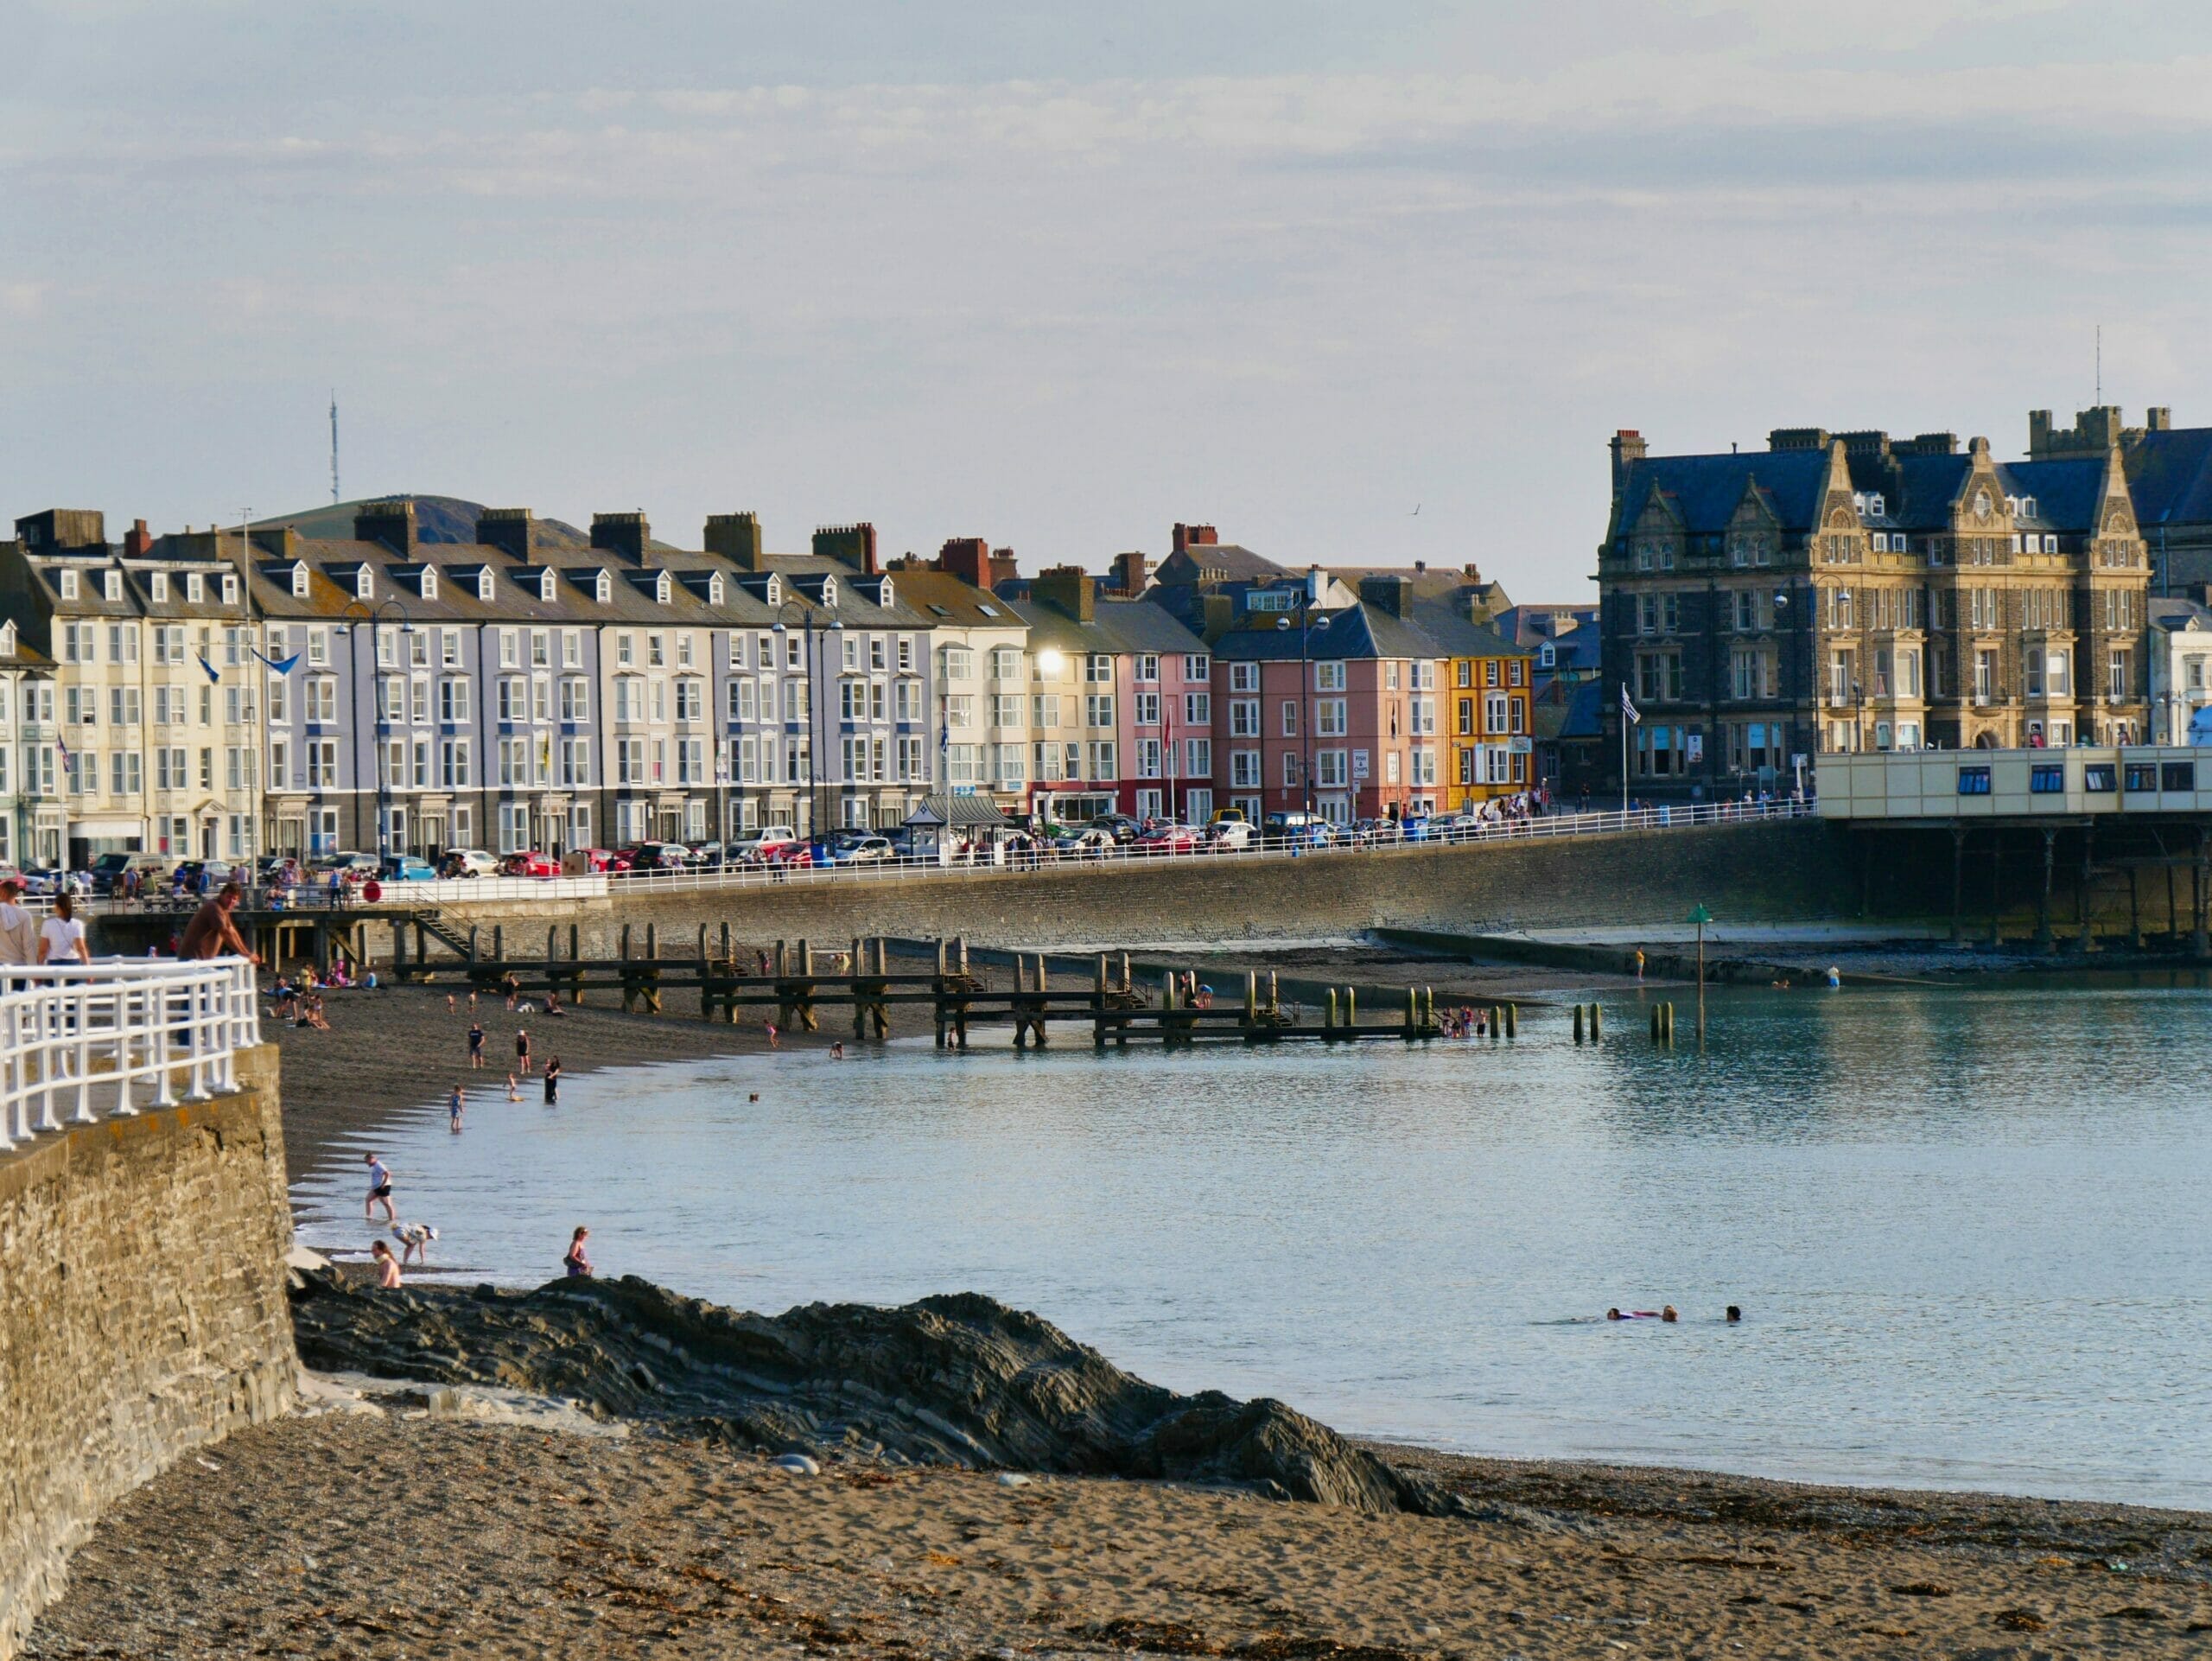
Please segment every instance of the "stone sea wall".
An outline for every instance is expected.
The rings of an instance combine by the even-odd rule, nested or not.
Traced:
[[[276,1050],[270,1045],[239,1058],[240,1093],[72,1129],[0,1156],[0,1658],[13,1654],[32,1622],[63,1585],[67,1557],[110,1503],[194,1449],[284,1412],[293,1397],[298,1368],[287,1302],[284,1258],[292,1238],[277,1097]],[[202,1543],[180,1539],[175,1550],[193,1554]]]
[[[609,901],[446,905],[445,916],[461,928],[477,923],[487,954],[492,926],[501,925],[509,951],[543,952],[547,927],[556,927],[565,953],[571,924],[585,956],[613,956],[623,926],[657,926],[664,952],[680,951],[701,924],[748,941],[805,938],[831,945],[855,935],[957,936],[985,945],[1029,949],[1344,937],[1382,926],[1474,931],[1677,921],[1697,902],[1737,921],[1846,918],[1859,914],[1861,874],[1844,839],[1820,821],[1803,820],[1602,836],[1346,852],[1288,860],[1182,859],[1067,866],[1042,873],[905,876],[894,880],[653,893],[616,887]],[[390,930],[372,928],[371,950],[389,955]]]

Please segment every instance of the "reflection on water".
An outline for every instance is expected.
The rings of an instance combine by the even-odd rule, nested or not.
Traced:
[[[1528,1012],[1520,1042],[1243,1052],[939,1055],[925,1044],[830,1060],[800,1053],[572,1078],[558,1110],[485,1098],[456,1139],[434,1109],[384,1137],[404,1216],[439,1225],[447,1262],[506,1282],[551,1277],[574,1223],[588,1222],[604,1271],[634,1272],[714,1300],[771,1310],[811,1299],[894,1300],[970,1287],[1039,1310],[1124,1365],[1170,1385],[1279,1396],[1344,1429],[1478,1451],[1688,1464],[1775,1474],[2212,1505],[2212,1331],[2205,1181],[2211,996],[2200,987],[2006,988],[1987,991],[1716,992],[1707,1053],[1694,1051],[1693,1005],[1677,991],[1679,1049],[1655,1052],[1633,1000],[1609,1004],[1606,1043],[1578,1049],[1560,1012]],[[302,1235],[312,1244],[364,1246],[356,1170],[340,1162],[301,1184]],[[1671,1301],[1682,1325],[1581,1323],[1574,1318]]]

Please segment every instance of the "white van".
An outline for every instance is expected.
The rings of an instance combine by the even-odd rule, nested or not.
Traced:
[[[795,830],[789,825],[770,824],[738,837],[728,843],[723,856],[726,863],[763,862],[772,850],[795,843],[798,841]]]

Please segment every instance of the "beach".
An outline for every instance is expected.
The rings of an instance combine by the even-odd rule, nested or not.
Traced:
[[[622,1436],[468,1424],[395,1406],[292,1418],[238,1437],[177,1467],[117,1507],[75,1561],[70,1594],[45,1616],[26,1653],[58,1661],[336,1654],[365,1658],[563,1656],[944,1658],[1218,1655],[1379,1661],[1465,1657],[2189,1656],[2212,1635],[2212,1593],[2201,1574],[2212,1530],[2200,1516],[2027,1501],[1818,1490],[1675,1473],[1433,1459],[1420,1461],[1484,1507],[1478,1519],[1386,1516],[1154,1483],[1042,1477],[1009,1486],[994,1473],[828,1465],[818,1476],[789,1475],[760,1459],[641,1430]]]

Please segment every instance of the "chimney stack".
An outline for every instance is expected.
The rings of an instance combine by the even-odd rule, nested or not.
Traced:
[[[947,538],[932,564],[935,570],[952,576],[976,588],[988,591],[994,587],[991,555],[986,540],[979,538]]]
[[[872,576],[880,573],[876,531],[872,523],[863,522],[850,525],[817,528],[813,536],[812,545],[815,557],[834,559],[864,575]]]
[[[1183,552],[1195,547],[1218,545],[1218,536],[1216,528],[1210,525],[1178,523],[1173,528],[1173,551]]]
[[[1617,507],[1624,493],[1627,472],[1630,465],[1645,458],[1648,453],[1648,445],[1638,430],[1618,430],[1611,442],[1612,500]]]
[[[756,514],[749,512],[709,516],[704,527],[703,545],[706,552],[728,560],[739,569],[753,573],[766,570],[762,529]]]
[[[414,559],[417,544],[416,505],[411,499],[397,498],[366,504],[354,512],[353,534],[355,540],[383,543],[404,559]]]
[[[1376,607],[1394,617],[1402,619],[1406,614],[1412,582],[1410,576],[1388,572],[1363,575],[1359,583],[1359,597],[1364,602]]]
[[[1111,564],[1112,585],[1116,592],[1128,598],[1136,598],[1143,594],[1149,582],[1151,561],[1142,550],[1128,550],[1116,556]]]
[[[529,562],[534,540],[534,515],[528,508],[486,508],[480,512],[475,525],[474,538],[479,544],[495,548],[519,563]]]
[[[641,510],[629,512],[594,513],[590,531],[590,546],[615,554],[641,566],[649,562],[651,542],[650,527],[646,516]]]
[[[150,554],[154,540],[149,533],[147,523],[143,518],[134,521],[133,525],[124,538],[124,554],[129,557],[143,557]]]
[[[1096,579],[1091,574],[1076,566],[1060,566],[1039,573],[1033,581],[1032,597],[1036,602],[1049,605],[1078,623],[1095,620]]]

